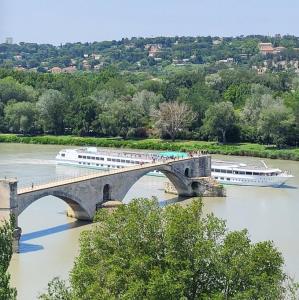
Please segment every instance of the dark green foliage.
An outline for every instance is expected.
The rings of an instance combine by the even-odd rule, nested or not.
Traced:
[[[119,207],[112,213],[101,209],[95,219],[96,223],[92,229],[83,233],[80,240],[80,253],[70,274],[71,287],[67,288],[64,283],[56,280],[50,284],[48,291],[41,299],[61,299],[63,293],[67,299],[192,299],[284,299],[289,289],[285,287],[287,278],[283,271],[283,258],[272,242],[267,241],[254,244],[250,240],[247,230],[227,232],[225,222],[212,215],[203,215],[201,199],[196,199],[190,204],[184,207],[177,204],[161,208],[156,200],[142,199],[135,199],[127,205]],[[292,285],[294,296],[296,291],[296,285]]]
[[[12,300],[16,299],[16,290],[10,287],[9,283],[10,279],[10,276],[7,271],[10,261],[12,254],[12,248],[13,230],[12,225],[6,222],[1,221],[0,226],[0,300]]]

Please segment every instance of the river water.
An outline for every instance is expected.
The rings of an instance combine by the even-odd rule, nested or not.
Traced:
[[[54,197],[46,197],[37,201],[27,208],[19,217],[19,224],[23,232],[21,240],[20,253],[14,254],[10,264],[11,282],[18,289],[18,299],[23,300],[36,299],[39,293],[45,291],[48,282],[56,276],[66,279],[79,249],[79,237],[81,232],[92,226],[88,223],[77,221],[66,216],[67,206],[63,201]],[[207,198],[203,200],[205,212],[212,212],[217,216],[226,220],[229,230],[248,228],[252,241],[272,240],[283,254],[285,259],[285,271],[299,281],[299,162],[276,160],[264,160],[269,166],[291,171],[294,176],[284,188],[272,188],[227,186],[227,198]],[[0,144],[0,177],[17,177],[19,186],[25,186],[34,182],[45,182],[56,178],[71,177],[81,174],[86,174],[95,171],[73,167],[55,166],[55,154],[64,146],[42,145]],[[165,194],[163,189],[165,178],[149,176],[143,176],[130,190],[125,199],[125,203],[136,197],[146,197],[157,196],[162,205],[176,200],[173,195]],[[257,162],[257,158],[243,157],[227,157],[215,156],[222,159],[244,162]],[[193,200],[187,199],[184,204]]]

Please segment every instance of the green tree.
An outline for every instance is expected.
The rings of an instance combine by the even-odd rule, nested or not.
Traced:
[[[106,107],[104,111],[99,114],[97,121],[98,126],[100,126],[104,134],[110,136],[115,136],[119,135],[125,138],[129,135],[134,135],[134,130],[144,125],[143,123],[142,114],[140,110],[135,103],[133,103],[130,101],[114,101]]]
[[[249,85],[245,83],[240,83],[242,84],[236,84],[230,85],[226,91],[225,91],[223,96],[224,98],[224,100],[229,101],[233,103],[235,107],[239,108],[243,106],[245,102],[246,97],[249,95],[250,91],[250,87]]]
[[[16,299],[17,292],[15,288],[11,288],[9,284],[10,276],[7,271],[10,261],[12,254],[12,246],[13,232],[11,224],[7,222],[2,222],[0,225],[0,300],[12,300]]]
[[[223,143],[226,143],[226,135],[229,130],[234,128],[237,124],[237,118],[233,106],[232,102],[220,102],[209,107],[209,108],[206,112],[204,121],[203,122],[203,130],[209,135],[213,136],[220,137]]]
[[[34,101],[37,97],[37,92],[30,86],[28,86],[21,84],[13,78],[11,77],[7,77],[5,78],[0,80],[0,104],[1,102],[5,104],[10,100],[23,101]]]
[[[92,125],[96,118],[97,108],[97,104],[93,99],[89,98],[80,98],[72,102],[69,113],[68,114],[68,125],[69,123],[73,133],[82,136],[90,134],[92,130]]]
[[[289,142],[287,141],[293,138],[292,132],[293,134],[295,131],[295,119],[292,113],[283,105],[275,105],[263,110],[260,115],[260,118],[258,122],[258,130],[260,137],[263,142],[269,143],[273,143],[279,147],[284,146]]]
[[[62,93],[56,90],[51,89],[44,92],[39,98],[37,103],[37,107],[39,111],[40,116],[40,120],[43,126],[44,131],[49,131],[55,134],[60,134],[64,132],[64,128],[66,109],[66,102],[64,97]]]
[[[271,242],[252,243],[246,230],[230,232],[228,233],[224,222],[213,215],[204,215],[202,211],[202,202],[197,199],[185,207],[176,204],[161,208],[156,200],[136,199],[127,205],[122,206],[110,213],[101,209],[96,218],[97,222],[92,229],[83,233],[80,240],[80,253],[71,272],[70,290],[62,283],[55,282],[51,286],[51,294],[55,296],[55,284],[62,293],[68,293],[66,299],[214,299],[224,300],[229,299],[283,299],[287,291],[285,287],[286,277],[283,271],[283,257]],[[48,293],[42,299],[53,300],[62,298],[56,298]]]
[[[33,132],[36,128],[37,116],[37,111],[35,103],[27,102],[9,102],[5,108],[5,119],[8,125],[9,130],[15,132],[29,133]]]

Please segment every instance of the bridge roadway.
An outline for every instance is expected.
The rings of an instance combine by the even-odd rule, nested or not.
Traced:
[[[8,219],[12,213],[18,226],[18,216],[29,206],[36,201],[47,196],[54,196],[59,198],[66,202],[69,206],[68,215],[81,220],[92,220],[98,208],[105,202],[111,200],[123,200],[126,194],[136,181],[148,173],[154,171],[160,171],[168,178],[175,188],[179,196],[191,196],[202,195],[203,187],[199,178],[211,176],[211,157],[208,155],[202,155],[198,157],[174,159],[168,160],[120,169],[113,170],[103,173],[98,173],[36,185],[24,188],[18,189],[16,179],[0,179],[0,218],[4,218]]]
[[[149,173],[153,167],[155,169],[161,166],[166,165],[175,161],[183,161],[191,159],[189,158],[179,158],[177,159],[170,159],[153,163],[148,163],[141,165],[136,165],[124,168],[117,169],[111,170],[111,169],[104,172],[95,173],[81,176],[54,181],[48,183],[42,184],[35,184],[32,186],[24,187],[17,190],[17,194],[20,195],[33,192],[51,188],[75,183],[102,177],[106,177],[114,174],[127,173],[133,170],[148,170]]]

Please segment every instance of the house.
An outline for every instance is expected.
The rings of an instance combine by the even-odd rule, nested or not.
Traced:
[[[162,47],[162,45],[160,44],[147,44],[146,43],[145,48],[148,52],[148,56],[150,57],[154,57],[161,51]]]
[[[266,73],[268,69],[267,67],[263,67],[253,66],[252,69],[256,70],[258,75],[262,75]]]
[[[27,69],[21,66],[18,66],[14,68],[16,71],[24,71]]]
[[[276,54],[277,54],[285,50],[286,48],[282,46],[278,46],[280,47],[275,47],[273,53]]]
[[[273,54],[274,50],[272,43],[259,43],[258,46],[261,53],[265,55],[268,54]]]
[[[100,60],[101,56],[100,54],[96,54],[94,53],[91,55],[94,60]]]
[[[104,67],[104,63],[102,61],[101,63],[94,66],[94,70],[98,71],[99,70],[103,68]]]
[[[58,74],[56,73],[62,73],[62,69],[59,67],[54,67],[49,70],[50,72],[56,74],[54,73]]]
[[[218,39],[214,39],[212,42],[212,44],[216,46],[221,44],[223,40],[222,38]]]
[[[68,66],[70,67],[66,67],[62,69],[62,72],[67,73],[74,73],[76,70],[77,72],[77,70],[76,66]]]
[[[88,70],[91,68],[91,67],[87,60],[84,60],[82,61],[83,69]]]
[[[22,60],[22,56],[20,55],[17,55],[13,56],[15,60],[20,61],[18,60]]]

